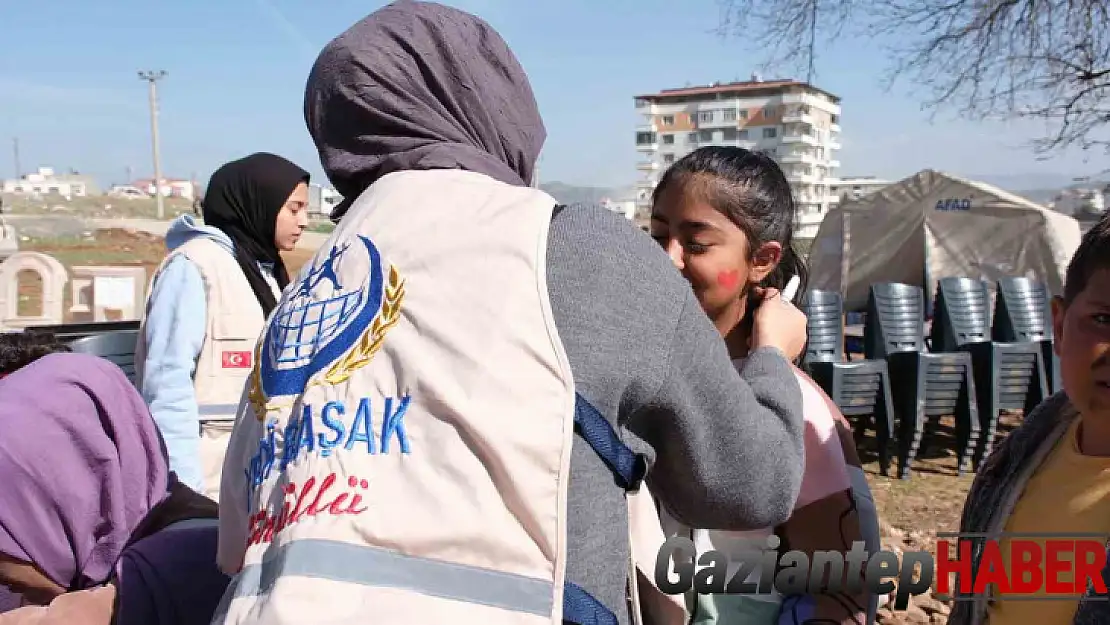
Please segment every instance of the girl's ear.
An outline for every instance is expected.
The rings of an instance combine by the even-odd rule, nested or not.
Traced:
[[[752,263],[749,278],[752,283],[759,284],[771,274],[778,265],[782,258],[783,248],[781,243],[772,241],[763,244],[755,252],[752,257]]]

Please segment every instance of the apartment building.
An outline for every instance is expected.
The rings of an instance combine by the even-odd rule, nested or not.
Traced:
[[[808,84],[791,80],[764,80],[754,75],[750,81],[666,90],[653,94],[637,96],[634,102],[641,119],[636,129],[636,147],[640,156],[638,163],[637,203],[641,216],[649,210],[651,193],[668,166],[686,154],[700,147],[710,145],[737,146],[770,153],[782,167],[793,188],[797,207],[795,237],[812,240],[828,208],[838,200],[829,187],[835,183],[838,167],[840,98]]]

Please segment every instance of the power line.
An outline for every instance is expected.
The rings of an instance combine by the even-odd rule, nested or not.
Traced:
[[[148,82],[149,88],[149,103],[151,119],[151,128],[152,150],[154,173],[154,184],[158,219],[164,219],[164,201],[162,191],[162,176],[160,158],[158,115],[157,83],[167,75],[167,71],[161,70],[155,71],[139,71],[138,75],[140,79]]]

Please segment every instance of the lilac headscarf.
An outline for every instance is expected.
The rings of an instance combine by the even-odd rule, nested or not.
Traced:
[[[337,221],[357,197],[380,177],[401,170],[460,169],[482,173],[511,185],[529,186],[546,133],[527,75],[507,45],[493,28],[473,15],[435,3],[400,0],[373,13],[330,42],[320,54],[309,77],[305,97],[305,118],[328,178],[345,200],[331,212]]]
[[[144,402],[121,370],[106,360],[83,354],[60,353],[46,356],[0,380],[0,535],[0,554],[36,564],[51,580],[72,591],[107,582],[134,529],[148,512],[167,495],[169,473],[160,436]]]

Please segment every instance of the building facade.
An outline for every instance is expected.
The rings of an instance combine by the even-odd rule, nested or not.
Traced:
[[[686,154],[706,145],[736,146],[768,153],[780,164],[794,191],[796,206],[795,237],[812,239],[829,207],[839,199],[829,188],[836,182],[836,172],[840,165],[836,155],[840,147],[840,98],[808,84],[790,80],[764,81],[755,75],[750,81],[666,90],[636,97],[635,104],[641,119],[636,129],[636,147],[640,156],[638,161],[637,208],[642,217],[650,208],[651,194],[666,168]]]
[[[4,193],[24,195],[55,195],[68,198],[77,197],[83,197],[101,194],[95,178],[75,173],[58,174],[50,167],[40,167],[35,173],[27,174],[18,179],[4,180],[0,185]]]

